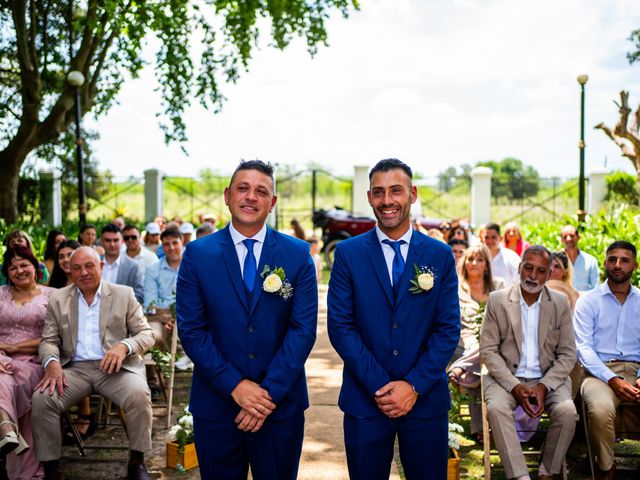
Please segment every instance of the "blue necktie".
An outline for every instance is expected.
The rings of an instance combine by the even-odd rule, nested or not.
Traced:
[[[405,267],[405,261],[401,253],[401,245],[407,243],[403,240],[395,241],[388,240],[386,239],[381,242],[390,246],[394,251],[394,256],[392,266],[392,273],[394,293],[396,291],[401,277]]]
[[[243,277],[245,285],[249,292],[253,291],[257,269],[256,260],[254,255],[254,251],[253,247],[256,240],[252,239],[246,239],[242,241],[247,249],[247,253],[245,257],[243,269]]]

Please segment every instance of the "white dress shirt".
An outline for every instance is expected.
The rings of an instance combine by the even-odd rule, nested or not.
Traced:
[[[254,254],[256,261],[256,267],[259,265],[261,252],[266,236],[267,228],[265,223],[261,230],[252,237],[246,237],[234,228],[232,222],[229,222],[229,232],[234,243],[242,275],[244,275],[243,269],[244,267],[244,261],[247,254],[247,249],[243,241],[250,238],[257,241],[253,245]]]
[[[403,236],[396,240],[392,239],[382,232],[382,231],[376,224],[376,233],[382,249],[387,267],[391,284],[393,287],[393,276],[392,272],[393,266],[393,260],[395,256],[395,252],[391,246],[383,243],[383,240],[396,241],[404,240],[406,242],[399,247],[404,260],[406,261],[410,242],[413,230],[414,229],[410,226],[406,233],[402,235]]]
[[[110,264],[105,260],[103,265],[102,276],[102,280],[112,283],[117,283],[116,281],[118,274],[119,267],[121,260],[121,255],[119,255],[117,259],[112,263]]]
[[[605,382],[616,376],[604,363],[611,360],[618,360],[640,362],[640,290],[633,285],[623,305],[620,303],[610,290],[607,280],[592,290],[582,295],[576,303],[573,319],[578,359],[583,366],[594,376]]]
[[[99,317],[102,283],[101,283],[94,297],[92,304],[88,305],[86,300],[80,290],[77,290],[78,302],[78,332],[76,350],[73,361],[101,360],[105,354],[101,344],[100,337]]]
[[[541,299],[542,295],[539,295],[537,301],[530,306],[526,303],[519,288],[522,337],[522,353],[518,367],[515,373],[515,377],[525,378],[529,379],[542,377],[539,355],[539,320]]]
[[[498,277],[503,279],[508,287],[519,281],[518,269],[520,262],[520,258],[516,253],[509,249],[504,247],[500,247],[499,251],[492,260],[492,273],[493,277]]]

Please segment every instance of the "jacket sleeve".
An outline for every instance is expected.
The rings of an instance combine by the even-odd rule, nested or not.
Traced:
[[[372,397],[378,389],[389,383],[391,379],[389,374],[379,363],[363,342],[355,322],[353,283],[341,246],[339,243],[335,250],[333,266],[329,283],[328,300],[328,332],[331,343],[344,362],[345,367],[356,377]]]
[[[269,393],[276,405],[284,398],[304,368],[305,361],[309,355],[315,341],[316,335],[318,307],[318,293],[315,266],[307,248],[300,262],[302,266],[293,289],[293,303],[288,328],[281,346],[272,360],[269,366],[265,377],[261,384]]]
[[[404,378],[415,388],[418,393],[423,394],[429,391],[435,383],[441,381],[447,366],[459,342],[461,329],[458,290],[458,281],[453,257],[450,253],[446,259],[441,278],[441,286],[438,297],[433,327],[431,331],[424,351],[417,361],[415,365]]]

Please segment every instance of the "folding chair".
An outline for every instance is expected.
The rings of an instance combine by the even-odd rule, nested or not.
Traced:
[[[489,422],[487,416],[487,408],[484,393],[484,377],[488,374],[484,366],[482,367],[481,384],[481,400],[482,414],[483,436],[483,460],[485,476],[484,475],[485,480],[491,480],[491,455],[499,455],[497,449],[491,449],[491,443],[492,439]],[[544,447],[544,441],[539,450],[522,449],[526,460],[526,458],[532,456],[541,457]],[[562,466],[561,473],[563,480],[568,480],[568,471],[566,461],[564,458]],[[546,412],[542,414],[542,419],[549,419]],[[543,432],[543,430],[538,429],[537,431]]]

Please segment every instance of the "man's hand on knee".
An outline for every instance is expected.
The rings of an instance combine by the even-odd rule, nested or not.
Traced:
[[[105,373],[109,374],[120,371],[123,361],[126,357],[128,353],[128,347],[123,343],[119,343],[105,353],[105,354],[100,363],[100,369]]]
[[[58,361],[50,361],[45,370],[44,378],[36,385],[36,390],[39,390],[42,394],[48,387],[49,393],[51,396],[57,388],[59,395],[62,395],[64,391],[64,387],[68,384],[62,367]]]
[[[233,400],[249,414],[254,417],[263,420],[276,408],[276,404],[272,400],[268,392],[257,384],[249,380],[244,379],[237,385],[231,393]]]
[[[245,409],[241,409],[234,421],[239,429],[243,431],[248,432],[255,433],[261,428],[264,423],[265,418],[259,418],[252,415],[248,413]]]
[[[608,382],[608,384],[615,394],[620,400],[630,402],[637,401],[637,399],[640,395],[640,389],[625,380],[617,376],[612,378]]]

